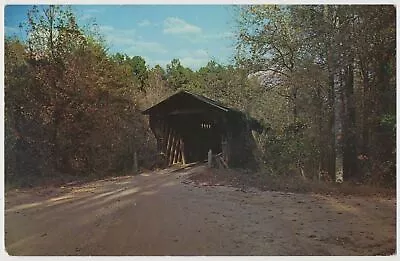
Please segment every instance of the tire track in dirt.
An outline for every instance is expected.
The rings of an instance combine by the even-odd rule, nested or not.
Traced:
[[[6,248],[9,254],[16,255],[358,255],[389,254],[395,249],[396,229],[396,203],[394,198],[390,199],[343,196],[332,197],[314,194],[302,194],[249,190],[245,192],[236,188],[227,186],[202,186],[187,182],[187,178],[192,174],[205,171],[205,166],[196,166],[191,168],[176,171],[172,169],[148,173],[137,176],[120,177],[61,189],[55,189],[51,192],[42,191],[40,196],[35,190],[28,190],[24,193],[12,192],[6,194],[5,226]]]

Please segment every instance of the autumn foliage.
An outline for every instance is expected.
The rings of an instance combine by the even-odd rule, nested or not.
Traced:
[[[235,65],[221,65],[213,61],[196,71],[182,65],[178,59],[173,59],[165,69],[158,65],[151,69],[142,57],[109,53],[95,26],[79,27],[73,13],[68,7],[50,6],[30,9],[26,23],[21,26],[26,32],[26,39],[5,38],[5,161],[6,181],[23,181],[21,185],[29,185],[31,179],[61,175],[100,176],[124,173],[132,171],[133,155],[137,152],[140,168],[152,168],[162,165],[158,157],[155,139],[148,126],[147,118],[140,112],[177,91],[184,89],[204,95],[240,110],[258,119],[264,127],[264,133],[254,135],[258,146],[259,168],[269,175],[299,175],[333,182],[338,167],[344,170],[344,179],[368,180],[380,183],[395,185],[395,8],[386,6],[353,6],[349,7],[325,6],[251,6],[238,9],[237,53]],[[336,113],[339,104],[344,111]],[[338,130],[343,140],[337,140]],[[335,129],[340,122],[342,129]],[[342,159],[343,166],[337,164]]]

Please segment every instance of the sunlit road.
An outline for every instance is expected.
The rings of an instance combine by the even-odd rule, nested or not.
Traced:
[[[370,255],[386,253],[395,250],[395,234],[396,228],[395,199],[380,199],[353,197],[331,197],[320,195],[271,192],[243,192],[231,187],[196,186],[183,181],[192,173],[204,171],[205,166],[199,166],[178,171],[166,170],[134,176],[122,177],[79,185],[48,189],[34,189],[18,192],[12,191],[6,194],[5,229],[6,249],[10,255]]]

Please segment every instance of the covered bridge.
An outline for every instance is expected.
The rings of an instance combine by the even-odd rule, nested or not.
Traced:
[[[261,125],[254,119],[247,116],[242,112],[227,107],[218,102],[197,94],[186,91],[180,91],[146,110],[142,113],[149,116],[150,127],[156,138],[159,151],[165,156],[166,162],[169,165],[180,162],[183,163],[188,163],[206,160],[209,149],[215,154],[220,154],[229,166],[245,166],[253,163],[254,157],[254,149],[255,143],[252,135],[251,130],[261,131]]]

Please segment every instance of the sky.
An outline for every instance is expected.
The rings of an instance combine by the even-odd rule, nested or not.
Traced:
[[[174,58],[178,58],[184,66],[196,70],[205,65],[212,59],[222,64],[231,64],[233,60],[235,39],[234,34],[235,29],[234,8],[230,5],[72,5],[73,9],[80,25],[90,24],[96,21],[99,31],[104,38],[110,53],[120,52],[132,56],[140,55],[144,58],[149,67],[153,67],[158,64],[164,67]],[[26,13],[32,6],[14,5],[9,5],[5,7],[4,17],[5,35],[23,37],[24,33],[18,28],[19,24],[26,20]]]

